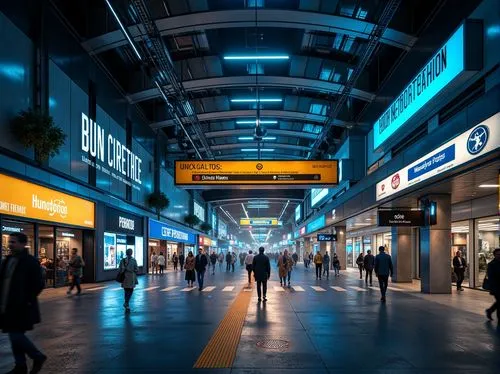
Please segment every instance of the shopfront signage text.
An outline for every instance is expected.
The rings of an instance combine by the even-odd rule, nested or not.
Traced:
[[[425,226],[425,216],[423,210],[401,209],[379,209],[378,212],[378,226]]]
[[[119,226],[120,228],[132,231],[136,230],[135,229],[135,221],[132,219],[127,218],[125,217],[119,216]]]
[[[130,214],[125,213],[109,207],[106,210],[106,231],[110,232],[128,234],[132,234],[138,236],[143,236],[143,220],[141,217]]]
[[[93,167],[134,188],[140,190],[138,185],[142,185],[142,159],[123,144],[111,134],[106,135],[105,130],[84,113],[81,113],[81,149],[84,154],[82,157],[82,161]],[[95,163],[91,158],[95,158]]]
[[[278,220],[277,218],[241,218],[240,221],[240,226],[282,226],[283,222]]]
[[[326,223],[326,220],[325,215],[324,215],[319,216],[319,217],[307,224],[307,233],[310,233],[318,230],[324,227]]]
[[[397,193],[403,190],[468,162],[500,147],[500,113],[497,113],[473,128],[465,132],[444,144],[433,151],[386,178],[376,185],[376,197],[377,201]]]
[[[149,235],[151,239],[155,239],[162,240],[178,242],[193,244],[195,243],[195,238],[194,234],[172,227],[164,223],[151,219],[149,219]]]
[[[317,237],[317,241],[336,241],[337,239],[337,235],[335,234],[318,234]]]
[[[20,227],[16,227],[2,226],[2,231],[7,232],[21,232],[24,230]]]
[[[94,227],[94,203],[87,200],[82,199],[12,177],[0,175],[0,213],[21,217],[48,221],[92,228]]]

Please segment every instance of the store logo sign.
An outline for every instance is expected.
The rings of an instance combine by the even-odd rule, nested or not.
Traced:
[[[119,217],[119,227],[126,230],[133,231],[135,230],[135,221],[132,219],[127,218],[120,216]]]
[[[165,238],[169,238],[187,241],[189,240],[189,236],[187,233],[173,229],[173,228],[166,227],[162,227],[162,236]]]
[[[475,128],[471,133],[468,138],[467,143],[467,150],[471,155],[475,155],[481,152],[487,144],[489,136],[489,131],[486,126],[480,125]]]
[[[32,196],[32,208],[44,211],[46,211],[50,217],[58,216],[62,218],[66,218],[68,214],[68,208],[65,203],[63,199],[56,199],[48,201],[49,200],[44,200],[40,198],[34,193]]]
[[[399,187],[400,183],[400,177],[398,173],[397,173],[392,177],[391,181],[391,185],[393,189],[397,189]]]

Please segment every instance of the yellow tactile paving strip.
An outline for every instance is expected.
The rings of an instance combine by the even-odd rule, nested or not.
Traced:
[[[238,295],[226,314],[212,337],[194,365],[194,368],[200,369],[207,368],[231,368],[235,358],[243,327],[252,293],[250,292],[245,292],[242,290]]]

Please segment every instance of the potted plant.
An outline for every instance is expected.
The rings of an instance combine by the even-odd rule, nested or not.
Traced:
[[[61,128],[55,125],[53,118],[47,113],[37,109],[30,108],[27,110],[22,110],[11,122],[11,131],[20,143],[26,148],[33,147],[35,155],[35,160],[40,163],[46,162],[49,158],[54,156],[59,153],[59,149],[65,143],[66,135]]]
[[[205,232],[207,234],[213,229],[211,225],[209,223],[203,222],[205,223],[201,223],[199,227],[201,231]]]
[[[191,227],[198,225],[200,222],[200,220],[197,216],[193,214],[189,214],[184,217],[184,223],[185,223]]]
[[[159,221],[161,212],[169,207],[170,201],[164,193],[160,191],[156,191],[148,195],[147,200],[147,204],[149,208],[154,209],[157,215]]]

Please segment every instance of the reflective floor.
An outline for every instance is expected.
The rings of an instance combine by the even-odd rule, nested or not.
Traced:
[[[124,315],[122,291],[115,282],[87,286],[82,296],[67,297],[62,290],[47,290],[41,299],[43,323],[28,334],[49,358],[42,372],[49,373],[206,373],[482,373],[500,373],[500,334],[496,322],[486,323],[483,312],[490,299],[487,294],[471,290],[451,295],[423,295],[406,286],[390,285],[387,304],[381,304],[378,289],[368,287],[358,279],[355,272],[344,272],[338,279],[331,275],[329,280],[316,281],[313,270],[306,270],[300,263],[292,275],[292,288],[282,290],[274,272],[269,288],[267,304],[259,303],[254,289],[232,367],[217,369],[192,369],[195,363],[217,328],[233,301],[246,284],[246,272],[238,266],[235,273],[218,272],[214,275],[206,274],[205,291],[185,289],[183,273],[168,273],[162,276],[143,276],[132,298],[130,315]],[[8,371],[13,363],[6,335],[0,335],[0,372]],[[284,347],[271,349],[258,346],[264,342],[273,344],[284,343]]]

